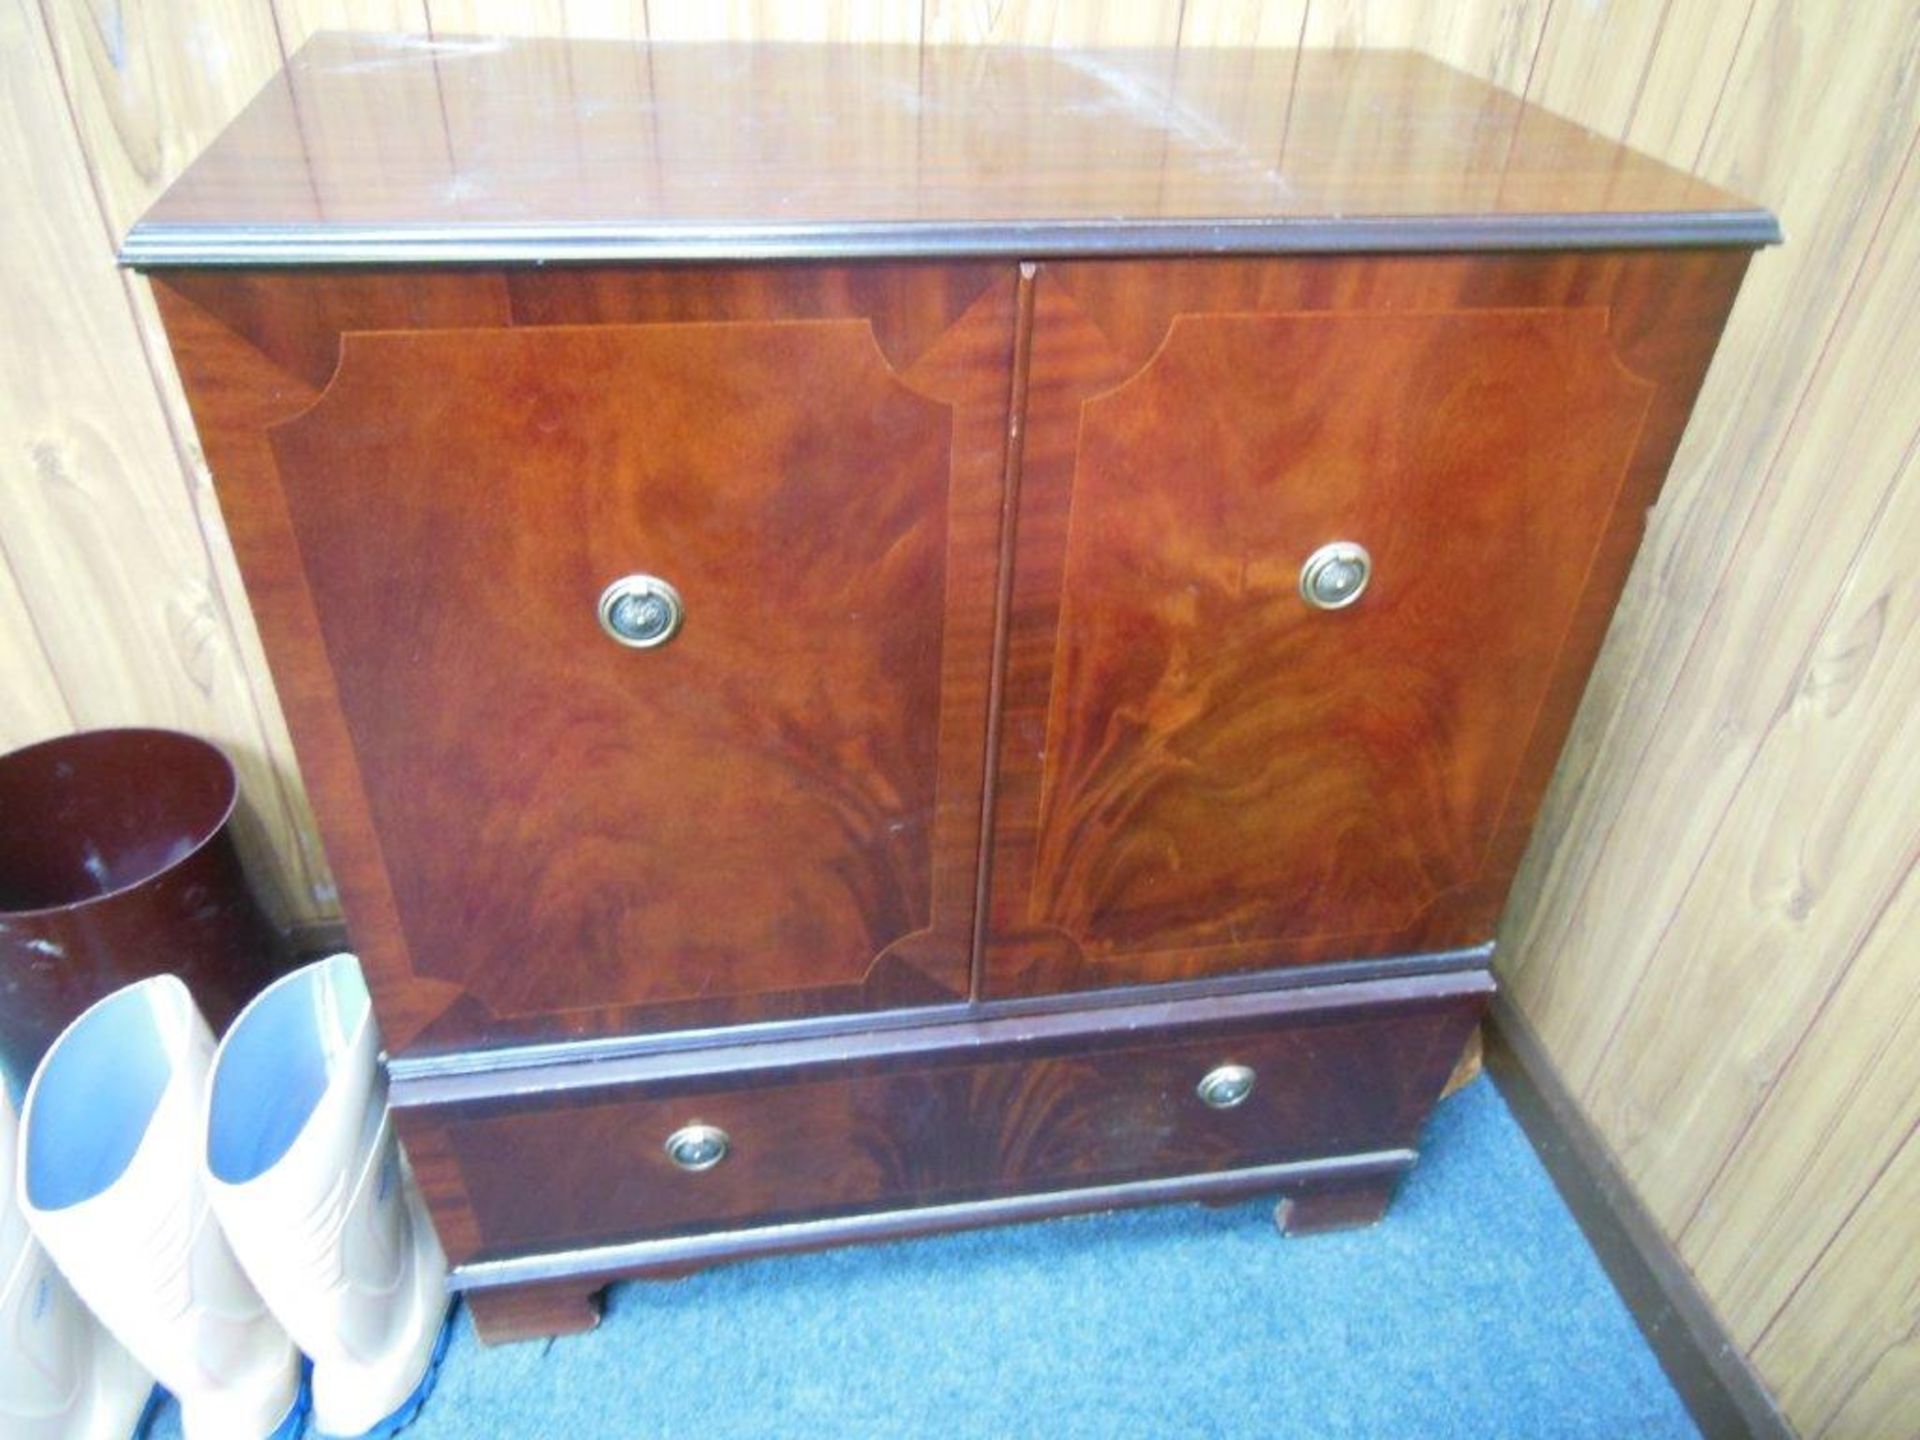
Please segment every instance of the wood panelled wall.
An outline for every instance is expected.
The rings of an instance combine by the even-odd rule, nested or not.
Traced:
[[[190,5],[71,0],[0,0],[1,169],[7,202],[0,209],[0,685],[0,747],[76,727],[146,720],[216,736],[238,757],[257,819],[252,851],[296,915],[326,915],[333,899],[278,708],[144,283],[114,269],[113,243],[157,191],[316,28],[1015,43],[1407,45],[1420,48],[1777,208],[1790,242],[1756,261],[1593,685],[1504,929],[1502,969],[1511,995],[1795,1424],[1808,1436],[1920,1434],[1920,720],[1920,375],[1912,338],[1920,328],[1920,6],[1895,0],[1165,0],[1161,3],[733,0],[197,0]]]

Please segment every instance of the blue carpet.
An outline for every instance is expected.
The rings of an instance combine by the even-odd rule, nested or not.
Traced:
[[[1283,1242],[1263,1201],[1220,1210],[1184,1205],[737,1265],[673,1283],[616,1287],[599,1331],[559,1341],[481,1350],[463,1314],[438,1386],[406,1440],[499,1437],[755,1437],[982,1437],[1422,1437],[1693,1437],[1686,1413],[1491,1082],[1481,1079],[1439,1108],[1417,1167],[1381,1226]],[[170,1410],[155,1434],[178,1435]]]

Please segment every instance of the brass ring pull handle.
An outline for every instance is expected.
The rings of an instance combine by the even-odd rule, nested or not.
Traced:
[[[730,1138],[724,1130],[707,1124],[693,1123],[676,1130],[665,1142],[665,1150],[671,1162],[683,1171],[698,1172],[711,1169],[726,1158],[731,1148]]]
[[[602,592],[598,604],[598,618],[602,629],[619,644],[638,649],[654,648],[666,644],[678,632],[684,617],[684,606],[678,591],[667,581],[648,574],[632,574],[614,581]]]
[[[1371,576],[1371,558],[1364,546],[1348,541],[1336,541],[1321,546],[1310,555],[1302,567],[1299,586],[1302,597],[1313,608],[1324,610],[1342,609],[1354,604],[1366,590]]]

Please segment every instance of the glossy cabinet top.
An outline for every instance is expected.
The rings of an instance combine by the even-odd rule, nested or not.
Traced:
[[[568,260],[1426,250],[1766,244],[1779,237],[1769,212],[1422,56],[1408,52],[1140,50],[1099,52],[894,46],[712,45],[321,35],[307,45],[132,229],[122,255],[132,265],[489,262]]]

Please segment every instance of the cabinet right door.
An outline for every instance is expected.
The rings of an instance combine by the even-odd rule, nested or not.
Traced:
[[[1691,252],[1061,263],[1036,274],[993,802],[984,991],[1000,998],[1474,946],[1489,940],[1543,791],[1747,260],[1744,252]]]

